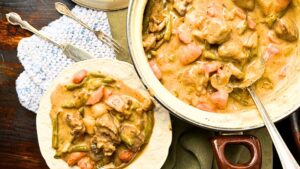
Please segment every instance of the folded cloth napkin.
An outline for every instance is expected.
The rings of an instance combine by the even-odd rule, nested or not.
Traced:
[[[21,104],[28,109],[34,112],[38,109],[40,98],[50,83],[57,75],[61,70],[74,62],[63,54],[62,50],[50,43],[34,35],[30,37],[22,39],[19,44],[17,56],[25,69],[18,78],[16,82],[16,87],[19,99]],[[63,16],[52,22],[41,30],[44,34],[50,37],[54,40],[60,43],[70,43],[89,52],[92,56],[100,58],[102,57],[115,58],[115,54],[113,50],[97,39],[97,37],[91,32],[83,27],[73,20],[65,16]],[[109,23],[105,12],[92,10],[77,6],[75,6],[71,11],[95,30],[101,30],[110,36],[111,35]]]

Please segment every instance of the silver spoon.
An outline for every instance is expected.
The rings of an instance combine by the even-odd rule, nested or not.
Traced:
[[[260,79],[264,72],[265,68],[265,61],[261,58],[258,57],[255,59],[245,67],[245,73],[246,71],[245,79],[240,83],[231,84],[233,88],[246,88],[255,104],[262,117],[264,123],[270,135],[278,154],[283,168],[286,169],[300,169],[300,168],[297,162],[289,150],[278,131],[268,114],[264,106],[256,94],[251,85],[257,81],[259,79]]]
[[[68,43],[66,43],[60,44],[51,39],[43,34],[32,26],[26,21],[23,21],[21,17],[16,13],[12,12],[9,13],[5,15],[9,23],[13,25],[17,25],[21,26],[21,28],[25,29],[35,34],[45,40],[53,44],[62,49],[64,54],[68,57],[72,59],[77,62],[78,61],[89,59],[93,58],[90,54],[83,50],[79,48]]]

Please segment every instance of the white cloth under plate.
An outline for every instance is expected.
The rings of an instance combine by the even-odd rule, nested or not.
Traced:
[[[19,43],[17,56],[25,69],[20,75],[16,81],[16,89],[21,104],[28,109],[34,112],[38,109],[40,99],[47,87],[58,74],[63,69],[74,62],[63,54],[61,49],[34,35],[30,37],[22,39]],[[85,50],[95,57],[100,58],[104,57],[115,58],[115,54],[113,50],[97,39],[97,38],[94,34],[83,27],[73,20],[65,16],[63,16],[52,22],[41,30],[43,33],[59,43],[70,43],[80,48]],[[95,30],[101,30],[110,36],[111,36],[110,28],[106,13],[101,11],[97,11],[77,6],[75,6],[71,11]]]

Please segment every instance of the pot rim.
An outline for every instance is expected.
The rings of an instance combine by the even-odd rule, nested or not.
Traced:
[[[260,122],[259,124],[246,127],[242,127],[230,128],[222,127],[215,125],[210,125],[202,123],[196,120],[192,119],[188,117],[171,107],[172,106],[165,103],[164,104],[164,99],[163,99],[155,94],[153,95],[154,99],[158,102],[164,107],[168,110],[169,110],[171,114],[183,120],[199,127],[204,128],[210,130],[228,132],[239,132],[251,130],[261,128],[265,126],[263,122]],[[131,36],[132,35],[131,30],[132,30],[130,25],[132,21],[131,19],[133,15],[134,5],[138,0],[130,0],[129,7],[128,5],[127,24],[126,23],[127,31],[127,39],[130,55],[134,68],[135,69],[138,76],[141,80],[144,86],[149,90],[151,85],[147,83],[146,78],[147,77],[144,77],[142,72],[138,69],[138,64],[136,60],[132,54],[134,49],[133,48]],[[275,123],[286,118],[300,107],[300,100],[298,103],[281,115],[274,118],[271,120]],[[142,10],[145,11],[145,9]]]

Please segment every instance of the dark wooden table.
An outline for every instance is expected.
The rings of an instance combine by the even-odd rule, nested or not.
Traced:
[[[21,106],[18,100],[15,87],[15,81],[18,76],[23,70],[23,68],[16,56],[17,52],[16,50],[18,43],[21,38],[31,36],[31,33],[23,30],[19,27],[13,26],[8,24],[5,18],[5,14],[12,11],[19,13],[23,19],[29,21],[34,26],[39,29],[60,16],[54,9],[54,0],[0,0],[0,169],[19,169],[48,168],[40,153],[38,145],[35,120],[37,115]],[[291,131],[289,119],[285,119],[278,123],[277,126],[288,145],[298,160],[300,160],[299,153],[293,141]],[[274,155],[274,168],[281,168],[276,152]],[[70,7],[74,6],[74,4],[68,0],[60,0]]]

